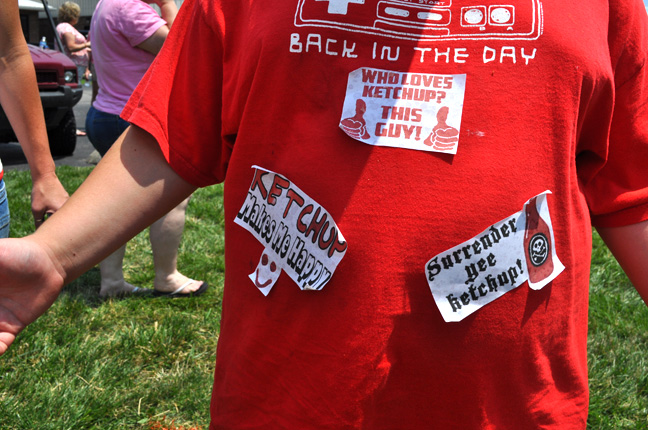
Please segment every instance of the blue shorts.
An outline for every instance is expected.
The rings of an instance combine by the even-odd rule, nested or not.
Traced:
[[[86,116],[86,131],[89,139],[94,148],[103,156],[118,138],[126,129],[130,124],[116,115],[103,112],[91,106]]]
[[[5,183],[3,179],[0,179],[0,238],[7,238],[9,235],[9,226],[10,216],[8,202],[6,195]]]

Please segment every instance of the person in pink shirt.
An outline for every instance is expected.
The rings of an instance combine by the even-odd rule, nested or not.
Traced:
[[[82,78],[87,77],[90,58],[90,42],[74,27],[78,22],[81,12],[80,6],[76,2],[67,1],[59,7],[58,14],[59,23],[56,28],[59,37],[62,42],[64,52],[75,64],[77,68],[77,81],[81,84]],[[85,132],[77,129],[76,134],[79,136],[86,136]]]
[[[84,76],[89,65],[90,43],[74,26],[78,23],[81,11],[80,6],[76,3],[68,1],[61,5],[58,12],[58,17],[59,23],[56,28],[58,34],[62,42],[65,53],[77,66],[77,76],[79,83]]]
[[[86,128],[89,139],[98,152],[103,156],[117,139],[128,128],[129,123],[118,117],[135,88],[162,46],[178,11],[173,0],[100,0],[94,13],[89,35],[93,42],[93,59],[98,87],[98,92],[86,117]],[[177,271],[177,260],[178,248],[184,227],[185,214],[188,198],[162,218],[150,226],[150,237],[155,267],[154,294],[178,297],[187,297],[199,295],[207,289],[207,283],[190,279]],[[122,265],[125,252],[125,245],[100,263],[101,277],[100,296],[112,296],[139,292],[140,288],[133,286],[124,280]],[[162,16],[158,14],[148,3],[154,3],[159,6]]]

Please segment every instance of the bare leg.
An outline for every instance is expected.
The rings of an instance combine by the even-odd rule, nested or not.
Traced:
[[[156,291],[165,292],[173,292],[189,281],[189,278],[177,271],[177,263],[178,251],[185,223],[185,214],[189,199],[189,197],[160,219],[151,225],[150,230],[150,238],[153,254],[155,273],[154,287]],[[197,281],[189,285],[181,293],[188,294],[197,290],[201,285],[202,281]]]
[[[100,268],[101,278],[100,296],[102,297],[117,296],[115,295],[130,293],[136,288],[124,280],[123,269],[122,269],[126,246],[126,244],[105,259],[99,264]]]

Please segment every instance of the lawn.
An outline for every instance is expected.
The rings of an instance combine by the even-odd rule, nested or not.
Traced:
[[[189,205],[183,239],[179,254],[179,269],[188,276],[208,281],[211,287],[204,295],[194,299],[136,298],[101,300],[98,295],[99,273],[96,267],[69,285],[51,309],[23,332],[7,354],[0,359],[0,430],[160,429],[165,428],[206,429],[209,421],[208,413],[220,319],[220,303],[224,270],[223,253],[222,185],[196,191]],[[12,236],[22,236],[34,230],[29,207],[30,178],[27,172],[5,171],[12,214]],[[125,260],[125,277],[135,285],[152,287],[153,277],[152,256],[146,230],[129,243]],[[76,189],[92,168],[61,167],[57,171],[68,192]]]
[[[224,266],[223,247],[222,186],[215,186],[196,191],[188,208],[186,229],[179,256],[179,269],[189,276],[208,281],[212,288],[204,295],[190,300],[135,298],[101,300],[98,296],[99,275],[96,267],[68,286],[51,310],[25,330],[7,354],[0,359],[0,430],[171,429],[206,429],[209,421],[208,410],[219,325]],[[588,429],[648,429],[648,374],[645,369],[648,355],[648,311],[599,238],[595,235],[591,279],[589,355],[591,400]],[[6,176],[12,214],[12,236],[22,236],[33,231],[29,202],[30,179],[27,172],[7,171]],[[152,286],[152,261],[147,232],[142,232],[127,247],[125,275],[130,282],[142,286]],[[90,172],[90,168],[60,167],[57,172],[68,191],[74,190]]]

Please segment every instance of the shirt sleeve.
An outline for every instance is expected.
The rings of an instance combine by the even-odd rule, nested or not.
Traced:
[[[172,169],[184,179],[195,186],[202,187],[223,181],[232,147],[223,139],[221,130],[223,59],[222,35],[216,20],[208,19],[207,13],[199,1],[187,0],[182,6],[164,46],[134,92],[122,113],[123,118],[153,135]]]
[[[118,21],[121,24],[120,33],[127,39],[131,46],[135,47],[149,38],[161,27],[166,23],[151,6],[139,0],[127,2],[123,6],[128,10],[121,10],[120,13],[129,17],[129,19],[122,19]]]
[[[56,26],[56,29],[59,35],[62,35],[69,31],[69,24],[64,22],[60,23]]]
[[[56,28],[58,34],[61,39],[63,38],[64,34],[70,31],[70,24],[63,22],[61,23],[59,23]]]
[[[614,227],[637,223],[648,219],[648,68],[646,64],[646,54],[648,50],[648,19],[644,6],[639,0],[620,2],[631,6],[621,11],[612,10],[610,18],[610,54],[615,77],[614,82],[614,104],[606,154],[602,166],[583,186],[591,212],[593,225],[599,227]]]

